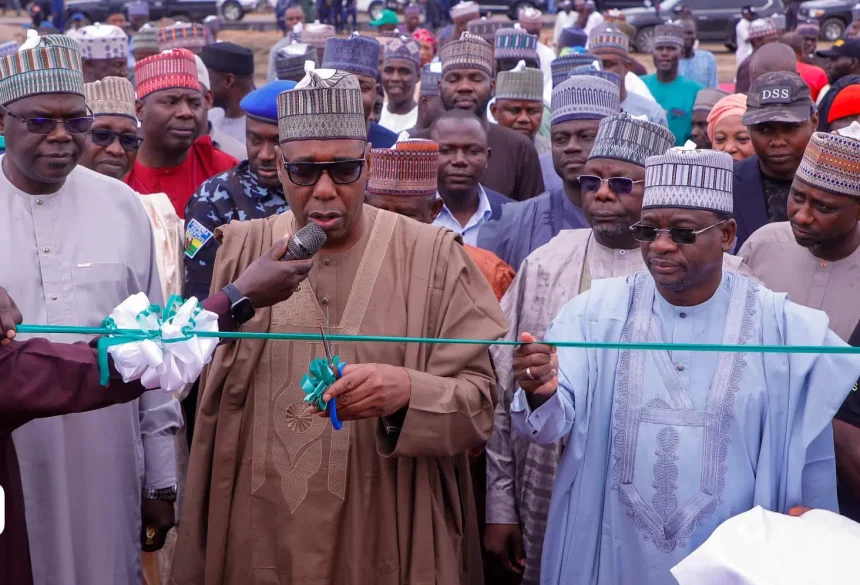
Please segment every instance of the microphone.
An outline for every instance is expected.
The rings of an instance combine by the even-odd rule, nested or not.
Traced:
[[[326,241],[327,237],[325,232],[316,223],[308,223],[295,234],[291,238],[288,243],[287,250],[282,259],[283,261],[300,260],[309,259],[320,250]]]

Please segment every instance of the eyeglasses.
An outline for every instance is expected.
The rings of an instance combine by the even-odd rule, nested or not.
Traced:
[[[301,186],[311,186],[317,183],[323,172],[327,172],[333,183],[341,185],[346,185],[356,182],[361,176],[366,159],[355,159],[330,162],[304,162],[300,163],[288,162],[283,163],[290,180],[295,184]]]
[[[104,147],[110,146],[118,138],[123,149],[128,152],[136,151],[139,149],[143,139],[133,134],[121,134],[110,130],[102,129],[93,129],[90,133],[93,144]]]
[[[628,178],[622,177],[611,177],[607,179],[592,175],[581,175],[579,179],[581,190],[585,192],[595,192],[599,190],[603,183],[608,183],[609,189],[614,193],[620,195],[626,195],[632,193],[633,185],[644,182],[644,180],[634,181]]]
[[[662,229],[647,225],[635,224],[629,228],[633,234],[634,239],[640,242],[653,242],[663,233],[667,233],[672,241],[676,244],[681,245],[685,245],[694,244],[698,235],[724,223],[729,220],[724,220],[698,230],[691,228],[676,228]]]
[[[58,124],[63,124],[69,134],[82,134],[88,132],[91,128],[93,121],[92,116],[70,118],[65,120],[38,117],[30,118],[24,118],[14,115],[5,108],[3,108],[5,114],[26,124],[26,128],[29,133],[39,135],[50,135],[56,128]]]

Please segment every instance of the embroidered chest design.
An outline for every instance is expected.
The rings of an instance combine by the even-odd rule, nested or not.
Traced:
[[[704,411],[696,410],[666,350],[649,352],[624,350],[620,354],[615,399],[613,488],[644,537],[653,541],[658,550],[669,553],[679,546],[686,546],[686,538],[722,504],[731,426],[734,419],[735,396],[746,364],[745,354],[724,352],[717,355],[717,366]],[[654,281],[644,272],[635,276],[631,311],[622,333],[622,342],[642,342],[663,343],[662,336],[652,314],[655,291]],[[752,334],[752,320],[756,311],[756,285],[747,279],[736,277],[731,279],[732,287],[722,343],[728,345],[747,344]],[[699,491],[686,502],[679,502],[677,495],[679,472],[678,449],[682,440],[677,427],[697,427],[703,430],[702,470]],[[644,423],[663,425],[656,438],[656,460],[651,477],[634,477],[639,428]],[[672,404],[656,397],[644,404],[646,356],[652,356]],[[647,481],[655,490],[650,503],[643,498],[637,485]]]

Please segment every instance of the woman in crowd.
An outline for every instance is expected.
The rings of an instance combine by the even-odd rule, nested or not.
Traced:
[[[714,150],[722,151],[730,154],[735,161],[743,160],[755,154],[747,127],[742,123],[741,118],[746,110],[746,104],[747,96],[743,94],[732,94],[718,101],[708,116],[708,126],[707,131]]]

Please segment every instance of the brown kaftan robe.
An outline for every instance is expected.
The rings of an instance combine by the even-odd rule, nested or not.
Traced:
[[[486,441],[492,428],[495,382],[486,346],[361,343],[333,343],[333,352],[349,363],[383,363],[406,367],[412,382],[411,397],[400,434],[388,435],[378,419],[348,422],[341,431],[333,431],[328,420],[308,415],[299,384],[312,358],[325,356],[321,343],[250,340],[221,347],[201,382],[201,400],[189,467],[188,486],[171,580],[175,585],[374,584],[482,584],[481,554],[466,449]],[[487,283],[451,232],[364,206],[365,236],[354,248],[340,255],[317,254],[309,280],[288,301],[257,313],[245,330],[316,333],[329,316],[331,334],[396,335],[495,339],[505,333],[505,319]],[[211,290],[222,288],[287,232],[296,232],[291,212],[278,216],[220,227],[222,239]]]

